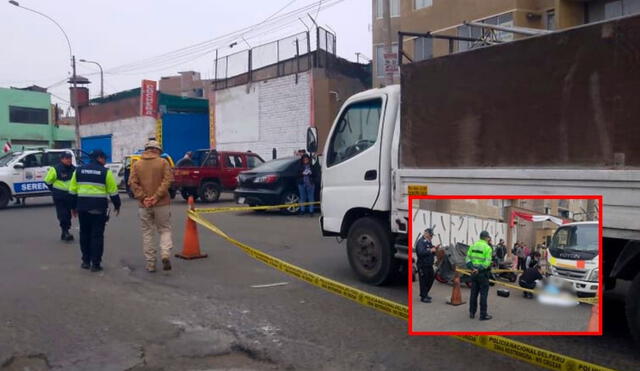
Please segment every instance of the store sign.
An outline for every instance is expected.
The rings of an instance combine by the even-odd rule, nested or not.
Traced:
[[[140,114],[142,116],[157,117],[157,97],[156,90],[157,82],[150,80],[142,80],[141,94],[140,107],[141,107]]]
[[[385,53],[384,55],[385,69],[385,73],[389,74],[392,73],[396,73],[399,71],[398,64],[398,54],[396,53]]]

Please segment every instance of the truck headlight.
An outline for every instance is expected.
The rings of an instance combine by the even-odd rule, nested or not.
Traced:
[[[599,269],[595,268],[597,269],[593,269],[589,275],[588,274],[587,281],[589,281],[595,282],[599,281]]]

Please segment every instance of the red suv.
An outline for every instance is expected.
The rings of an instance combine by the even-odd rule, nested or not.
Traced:
[[[231,152],[211,150],[202,150],[194,151],[192,157],[193,165],[174,168],[174,175],[175,179],[174,186],[186,200],[191,195],[195,199],[199,198],[205,202],[216,202],[219,198],[222,191],[233,191],[237,186],[237,177],[240,172],[251,169],[265,162],[261,157],[256,154],[249,152]]]

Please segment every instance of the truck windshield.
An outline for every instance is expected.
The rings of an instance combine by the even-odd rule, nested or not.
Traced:
[[[549,251],[554,257],[564,253],[571,253],[580,255],[580,259],[586,259],[586,257],[582,257],[583,253],[595,256],[598,254],[599,245],[598,240],[598,224],[579,224],[577,225],[560,227],[555,233],[551,242]]]
[[[18,153],[10,153],[0,157],[0,166],[7,166],[9,162],[10,162],[15,159],[21,154]]]

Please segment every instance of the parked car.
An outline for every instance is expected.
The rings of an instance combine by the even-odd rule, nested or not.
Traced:
[[[253,168],[265,162],[261,157],[254,153],[248,152],[232,152],[204,149],[195,151],[192,156],[193,166],[178,167],[174,170],[175,182],[175,187],[180,193],[185,200],[192,196],[196,199],[200,199],[205,202],[216,202],[223,191],[233,191],[237,185],[237,177],[240,172]]]
[[[237,203],[252,206],[290,204],[298,203],[300,200],[298,188],[298,176],[300,169],[300,161],[299,157],[287,157],[270,161],[252,170],[242,172],[238,177],[238,187],[234,192],[234,198]],[[319,200],[320,192],[320,176],[318,176],[317,183],[315,189],[315,200]],[[300,207],[288,207],[284,211],[291,214],[299,213]],[[315,170],[320,174],[320,167],[317,160],[314,165]]]
[[[68,149],[37,149],[12,152],[0,157],[0,209],[7,207],[11,200],[20,200],[24,201],[26,198],[46,196],[50,195],[49,189],[44,182],[44,178],[49,168],[58,164],[63,153],[69,153],[73,154],[72,163],[77,166],[78,162],[73,151]]]
[[[108,163],[104,166],[106,167],[111,171],[114,176],[116,183],[120,189],[124,186],[124,176],[123,163],[119,162],[114,162],[116,163]]]
[[[133,194],[130,189],[128,183],[131,167],[136,161],[140,160],[143,151],[140,150],[133,154],[125,157],[123,165],[120,170],[118,174],[122,179],[121,185],[126,191],[130,198],[133,198]],[[175,167],[174,161],[169,154],[165,153],[160,155],[169,163],[172,169]],[[176,193],[175,182],[169,190],[170,196],[172,199],[176,197]]]

